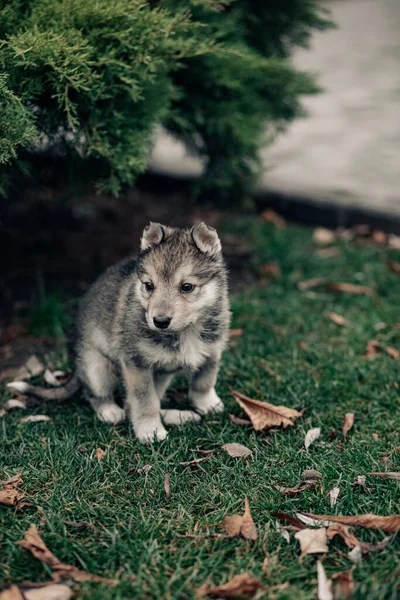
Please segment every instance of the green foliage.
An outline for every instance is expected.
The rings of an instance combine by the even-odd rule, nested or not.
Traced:
[[[66,144],[99,161],[99,181],[106,190],[118,194],[122,184],[132,184],[138,174],[145,170],[154,137],[155,126],[161,124],[188,143],[192,150],[206,159],[207,170],[203,183],[206,189],[217,189],[225,193],[235,189],[240,196],[248,190],[257,168],[257,152],[264,138],[266,124],[270,135],[300,113],[299,94],[316,92],[312,79],[292,67],[288,59],[293,46],[306,44],[312,30],[329,26],[315,0],[293,0],[260,2],[248,0],[224,0],[218,3],[210,0],[166,0],[162,2],[140,0],[0,0],[0,109],[0,164],[16,158],[19,147],[29,148],[34,139]]]
[[[32,303],[29,314],[29,330],[31,334],[51,338],[64,339],[66,330],[71,326],[71,316],[68,311],[68,304],[62,300],[57,293],[46,293],[43,283],[39,281],[38,290],[38,299]]]

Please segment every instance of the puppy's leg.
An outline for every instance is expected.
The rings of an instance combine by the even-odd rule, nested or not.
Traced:
[[[215,385],[219,369],[219,358],[210,358],[193,374],[189,392],[189,396],[194,407],[202,414],[206,414],[212,412],[222,412],[224,409],[223,403],[215,391]]]
[[[181,425],[190,421],[200,421],[202,417],[193,411],[188,410],[170,409],[161,409],[160,412],[162,418],[165,425]],[[173,377],[171,374],[155,373],[154,376],[154,382],[157,394],[161,401]]]
[[[140,369],[132,364],[123,363],[122,366],[126,389],[126,404],[130,420],[131,420],[136,437],[141,441],[145,443],[153,442],[154,438],[161,441],[167,437],[167,433],[161,421],[160,414],[160,399],[156,391],[152,371],[149,369]]]
[[[113,399],[113,393],[116,381],[112,363],[103,355],[95,349],[90,348],[85,351],[82,363],[83,367],[80,377],[86,389],[86,395],[91,405],[95,411],[99,419],[105,422],[115,424],[123,420],[125,416],[124,410],[117,405]]]

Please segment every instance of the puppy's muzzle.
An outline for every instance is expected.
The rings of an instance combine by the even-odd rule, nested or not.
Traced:
[[[154,325],[159,329],[167,329],[169,326],[172,320],[172,318],[167,316],[162,316],[158,317],[154,317],[153,320]]]

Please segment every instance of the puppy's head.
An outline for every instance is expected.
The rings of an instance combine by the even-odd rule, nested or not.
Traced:
[[[189,229],[170,228],[157,223],[152,223],[145,228],[141,241],[141,250],[138,261],[138,296],[145,311],[149,328],[153,330],[178,332],[197,322],[218,299],[221,288],[225,283],[225,272],[220,243],[216,230],[209,227],[204,223],[200,223]]]

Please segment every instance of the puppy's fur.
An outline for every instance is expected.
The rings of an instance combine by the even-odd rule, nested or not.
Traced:
[[[167,434],[161,419],[167,424],[176,424],[200,419],[201,414],[223,410],[223,405],[215,390],[221,354],[226,344],[230,318],[227,288],[227,275],[221,251],[221,245],[216,231],[201,223],[190,229],[178,229],[152,223],[143,232],[139,257],[125,260],[109,269],[96,281],[82,301],[77,324],[76,371],[69,383],[62,388],[50,389],[38,388],[23,382],[14,382],[8,385],[12,389],[44,399],[65,399],[82,386],[92,406],[101,420],[112,423],[122,421],[126,412],[133,425],[135,435],[142,441],[163,440]],[[189,397],[194,411],[162,410],[160,403],[173,376],[182,371],[190,376]],[[114,402],[113,393],[119,376],[122,376],[125,388],[125,411]]]

